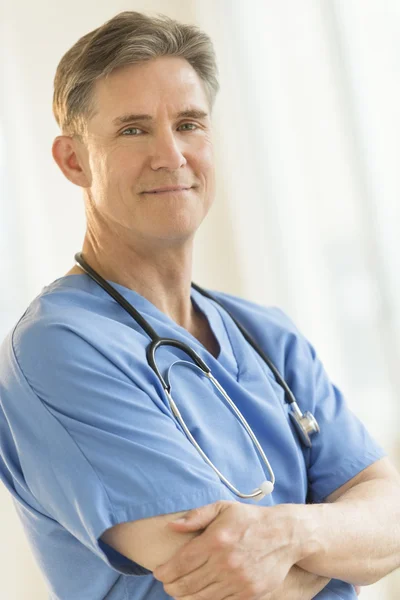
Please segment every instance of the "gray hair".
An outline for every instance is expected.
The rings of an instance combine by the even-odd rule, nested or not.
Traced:
[[[80,38],[65,54],[59,62],[54,79],[53,114],[63,134],[80,136],[85,134],[87,122],[95,113],[93,90],[96,80],[107,76],[116,68],[147,61],[163,56],[177,56],[187,60],[203,82],[211,112],[220,86],[217,79],[218,71],[213,45],[209,36],[193,25],[184,24],[158,13],[156,18],[134,11],[125,11],[118,14],[99,27]]]

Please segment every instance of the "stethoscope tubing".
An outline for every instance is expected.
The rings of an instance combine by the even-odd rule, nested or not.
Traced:
[[[273,490],[275,482],[275,476],[272,468],[256,436],[242,414],[219,383],[212,374],[211,370],[205,362],[190,346],[176,339],[170,338],[161,338],[157,333],[138,311],[112,286],[91,267],[84,259],[80,251],[74,255],[76,263],[122,307],[126,310],[148,335],[151,341],[146,350],[146,357],[149,365],[155,373],[162,386],[167,398],[171,411],[182,427],[186,435],[204,459],[213,469],[232,492],[244,499],[260,499]],[[198,366],[228,403],[247,432],[265,464],[271,480],[262,483],[260,487],[249,494],[243,494],[228,481],[207,456],[196,441],[187,427],[178,408],[171,395],[170,385],[165,380],[159,370],[155,358],[155,353],[161,346],[173,346],[188,354],[194,363]],[[303,415],[296,402],[295,397],[275,366],[269,358],[255,342],[245,329],[222,303],[200,287],[192,282],[192,287],[202,294],[218,304],[227,312],[248,342],[270,368],[278,382],[285,392],[285,400],[292,408],[290,415],[301,439],[306,446],[311,446],[309,435],[319,432],[318,424],[313,416],[308,412]]]

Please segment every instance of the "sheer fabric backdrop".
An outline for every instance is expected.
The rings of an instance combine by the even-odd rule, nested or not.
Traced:
[[[400,467],[398,427],[400,338],[399,199],[400,79],[400,8],[396,0],[302,0],[226,0],[114,2],[87,0],[83,5],[73,0],[62,10],[50,0],[18,1],[3,7],[0,22],[0,278],[0,338],[4,337],[37,292],[72,267],[74,253],[80,249],[84,232],[84,213],[80,190],[65,180],[51,157],[51,141],[59,133],[51,113],[52,82],[58,61],[77,38],[123,9],[160,13],[199,25],[212,36],[217,53],[221,87],[214,114],[217,184],[216,203],[197,236],[193,280],[204,286],[237,294],[263,304],[275,304],[285,309],[316,347],[332,379],[345,392],[351,406]],[[8,600],[43,599],[47,591],[5,488],[0,486],[0,514],[5,515],[0,554],[3,584]],[[400,592],[400,576],[396,572],[375,585],[363,589],[361,598],[368,600],[395,600]]]

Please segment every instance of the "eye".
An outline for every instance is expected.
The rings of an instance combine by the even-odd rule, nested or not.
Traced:
[[[195,127],[197,130],[198,126],[196,124],[192,123],[185,123],[183,124],[179,127],[183,127],[185,125],[191,125]]]
[[[128,128],[121,132],[121,135],[123,135],[126,133],[124,132],[131,131],[143,131],[138,128],[132,127],[130,128]],[[132,137],[136,137],[138,136],[134,136]]]
[[[123,135],[127,132],[132,131],[144,131],[140,129],[135,127],[131,127],[126,129],[121,132],[121,135]],[[194,127],[196,129],[198,129],[198,127],[196,124],[192,123],[185,123],[180,126],[181,127],[182,127],[186,125],[190,125]],[[195,130],[191,128],[191,129],[187,130],[190,131]],[[132,137],[137,137],[137,135],[133,135]]]

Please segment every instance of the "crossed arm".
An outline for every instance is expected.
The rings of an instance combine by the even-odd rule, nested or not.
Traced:
[[[165,591],[175,598],[187,600],[217,600],[225,598],[228,588],[238,598],[271,600],[289,598],[311,598],[325,586],[332,577],[357,585],[367,585],[373,583],[400,566],[400,476],[388,459],[384,458],[374,463],[328,497],[326,503],[310,505],[279,505],[273,508],[226,502],[206,506],[187,513],[193,516],[186,525],[170,524],[175,530],[188,531],[203,530],[202,534],[188,543],[167,562],[154,570],[154,577],[163,582]],[[304,594],[293,595],[293,584],[303,589]],[[259,577],[267,572],[269,577]],[[220,510],[215,506],[223,504]]]
[[[224,600],[232,597],[236,600],[309,600],[325,587],[331,578],[343,580],[355,585],[367,585],[377,581],[400,565],[400,476],[389,460],[385,458],[374,463],[326,498],[326,503],[309,505],[283,504],[272,507],[264,507],[236,502],[220,501],[197,509],[120,524],[106,531],[101,538],[123,554],[152,571],[155,578],[162,582],[166,593],[178,600]],[[190,517],[186,522],[172,521],[178,516]]]

